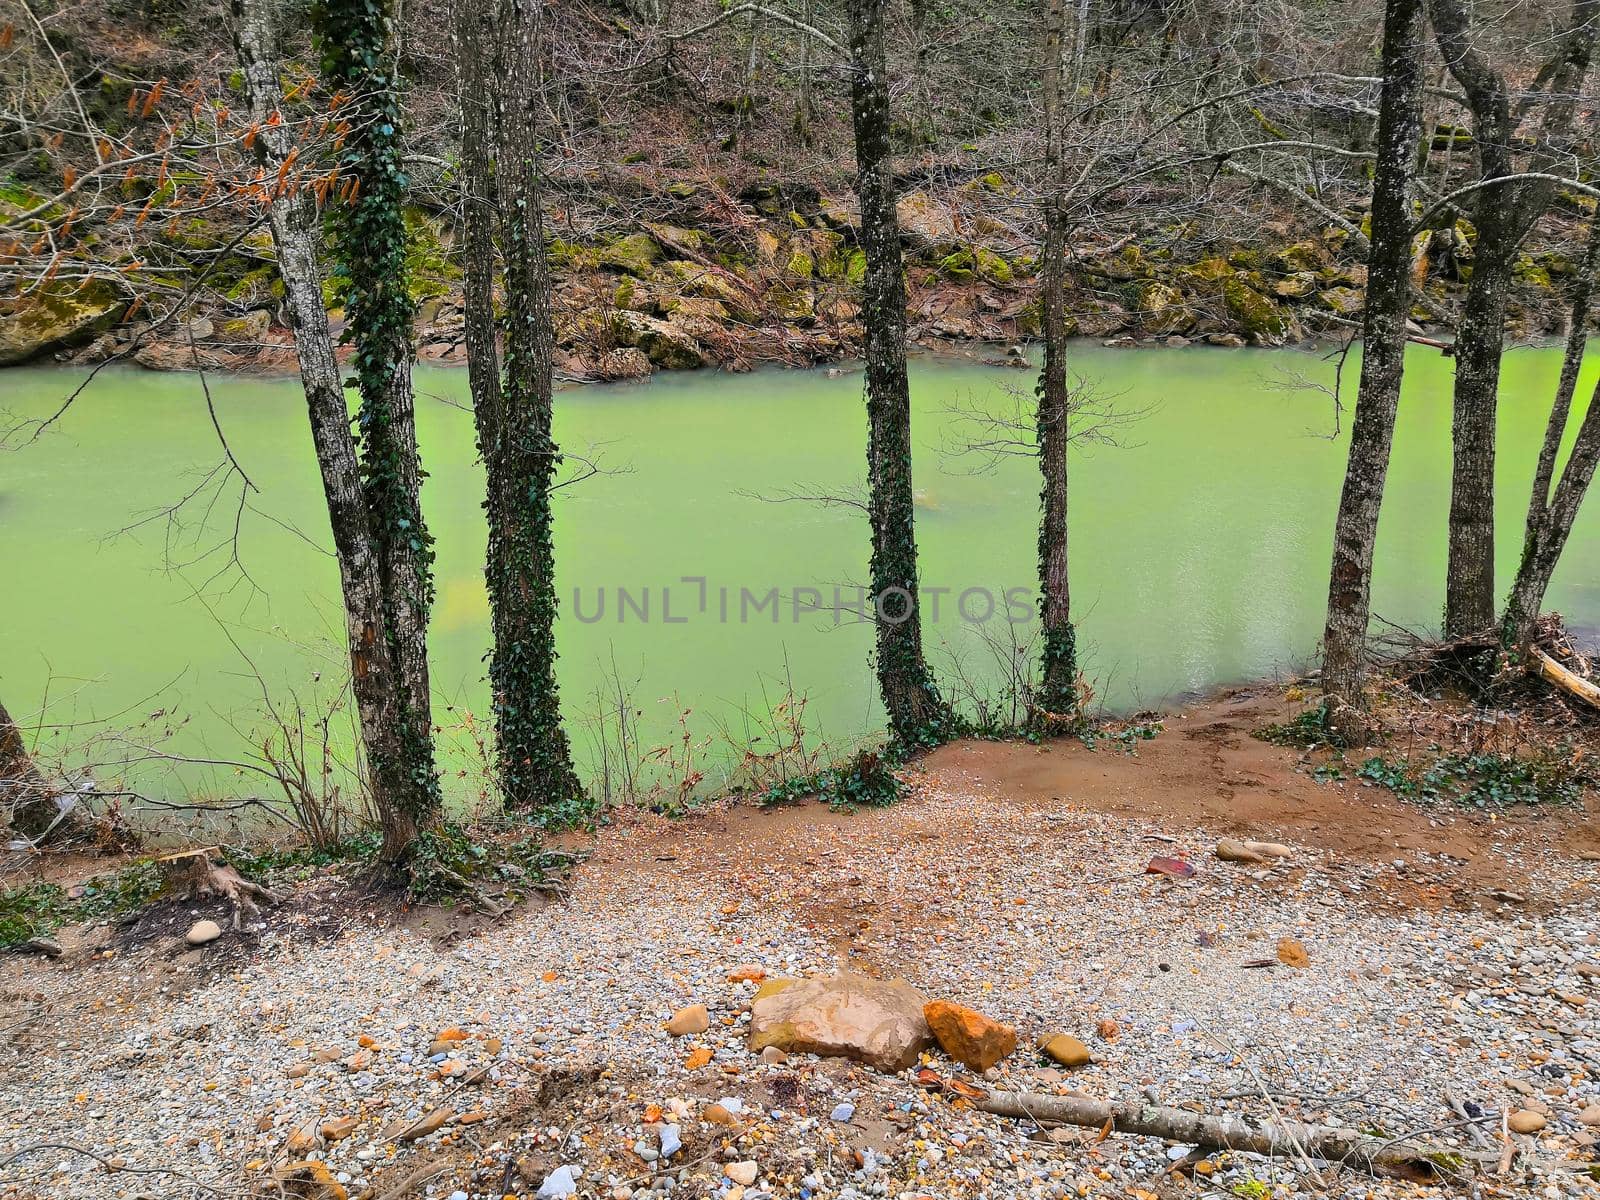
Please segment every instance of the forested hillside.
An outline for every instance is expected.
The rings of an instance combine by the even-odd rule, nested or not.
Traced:
[[[857,288],[864,270],[855,217],[842,5],[817,1],[780,5],[677,3],[554,4],[540,71],[538,115],[556,293],[558,369],[569,377],[619,377],[684,367],[831,360],[860,349]],[[1356,326],[1364,289],[1381,6],[1373,1],[1127,2],[1065,6],[1073,23],[1064,137],[1070,329],[1093,338],[1205,338],[1224,345],[1347,336]],[[300,153],[282,180],[258,178],[228,7],[213,3],[20,5],[8,2],[0,150],[10,307],[0,362],[69,352],[92,360],[127,353],[147,366],[293,365],[257,195],[276,187],[330,187],[326,150],[339,140],[338,97],[318,77],[306,19],[288,20],[281,78]],[[1008,342],[1037,335],[1043,138],[1040,17],[1034,4],[918,3],[890,9],[889,61],[896,177],[914,339]],[[461,104],[450,51],[457,34],[443,5],[405,7],[395,30],[408,202],[408,256],[422,358],[463,357],[460,160]],[[1580,256],[1569,228],[1590,201],[1560,191],[1511,264],[1510,337],[1559,333],[1565,308],[1557,286]],[[1413,245],[1418,330],[1447,329],[1457,316],[1477,237],[1470,204],[1436,204]],[[1438,199],[1472,179],[1474,158],[1464,97],[1433,52],[1418,187]],[[1479,6],[1475,38],[1512,81],[1532,82],[1570,11],[1562,2]],[[1520,138],[1542,117],[1519,102]]]

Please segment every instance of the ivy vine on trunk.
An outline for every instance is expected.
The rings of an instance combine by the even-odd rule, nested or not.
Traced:
[[[921,634],[912,478],[909,383],[906,360],[906,294],[891,160],[889,95],[882,0],[850,0],[848,7],[852,82],[851,103],[857,165],[862,247],[866,264],[862,298],[862,319],[865,331],[866,395],[869,429],[868,464],[871,535],[870,582],[875,601],[876,669],[883,701],[895,738],[908,744],[945,740],[954,728],[954,715],[938,693],[924,657]]]
[[[457,9],[457,65],[463,109],[463,159],[469,371],[480,454],[486,466],[487,576],[493,638],[489,670],[496,725],[497,768],[506,805],[563,824],[578,816],[586,800],[562,722],[556,667],[555,621],[557,613],[551,498],[561,453],[553,438],[551,286],[545,252],[535,113],[542,48],[542,14],[535,0],[467,0]],[[494,232],[497,215],[504,268],[504,372],[499,371],[493,308]]]
[[[379,0],[319,0],[312,10],[326,84],[346,98],[338,114],[348,124],[339,164],[349,183],[334,213],[335,246],[346,283],[343,299],[360,400],[357,423],[363,491],[383,590],[387,637],[399,680],[399,727],[411,815],[420,827],[440,809],[440,794],[433,756],[426,632],[433,595],[432,540],[423,522],[411,371],[414,304],[408,289],[405,212],[408,183],[402,161],[398,80],[393,76],[390,7]]]

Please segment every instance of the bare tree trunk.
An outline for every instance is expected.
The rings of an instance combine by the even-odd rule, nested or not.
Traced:
[[[915,542],[909,385],[906,362],[906,297],[891,159],[889,94],[884,39],[883,0],[848,0],[852,80],[852,113],[857,164],[862,247],[866,261],[862,309],[865,339],[869,498],[872,543],[870,573],[875,608],[876,668],[882,698],[895,736],[906,743],[941,738],[952,716],[937,692],[923,654],[918,597],[917,551]]]
[[[1574,286],[1569,333],[1560,380],[1538,460],[1526,524],[1522,558],[1501,621],[1501,641],[1508,648],[1525,646],[1530,640],[1550,582],[1600,458],[1600,385],[1591,399],[1558,484],[1551,494],[1555,463],[1566,431],[1587,340],[1587,326],[1594,279],[1600,264],[1600,220],[1592,220],[1587,251]]]
[[[810,147],[814,140],[815,109],[813,95],[812,40],[810,34],[802,33],[799,66],[799,84],[795,118],[795,131],[797,140],[803,145]],[[803,0],[801,18],[806,26],[814,25],[814,0]]]
[[[50,784],[35,764],[20,730],[4,706],[0,703],[0,823],[6,824],[17,833],[31,840],[41,839],[55,826],[60,813],[56,800],[59,790]]]
[[[1365,734],[1364,688],[1373,554],[1404,370],[1406,322],[1410,299],[1410,217],[1408,191],[1420,121],[1423,80],[1422,0],[1386,0],[1383,41],[1383,80],[1379,120],[1360,381],[1347,464],[1336,523],[1324,641],[1323,684],[1329,721],[1347,741],[1359,741]]]
[[[352,686],[375,809],[380,813],[386,861],[400,862],[438,798],[431,774],[431,748],[421,777],[404,727],[404,683],[395,653],[395,644],[361,468],[322,297],[323,270],[319,258],[321,222],[309,189],[281,190],[268,206],[278,271],[283,284],[339,568],[351,663]],[[293,149],[281,125],[271,121],[280,104],[274,0],[235,0],[236,39],[253,120],[259,131],[255,146],[273,177]]]
[[[1453,458],[1444,634],[1454,639],[1493,627],[1495,551],[1494,488],[1497,404],[1508,290],[1517,249],[1551,202],[1556,186],[1551,180],[1521,180],[1480,189],[1473,210],[1477,237],[1468,292],[1455,343],[1456,373],[1452,422]],[[1514,156],[1524,106],[1513,109],[1508,84],[1476,44],[1467,0],[1428,0],[1429,13],[1444,62],[1465,93],[1473,124],[1474,149],[1481,181],[1501,179],[1518,174]],[[1600,15],[1600,0],[1574,0],[1566,31],[1538,78],[1550,95],[1539,124],[1532,167],[1545,169],[1570,128],[1576,111],[1576,94],[1588,72]]]
[[[1038,389],[1036,432],[1042,483],[1038,552],[1040,579],[1041,675],[1037,706],[1049,723],[1071,718],[1078,706],[1075,631],[1071,621],[1068,561],[1068,446],[1070,441],[1065,298],[1066,248],[1064,211],[1066,182],[1062,145],[1062,64],[1067,0],[1045,0],[1043,102],[1046,133],[1046,174],[1041,285],[1041,326],[1044,342],[1044,362]]]

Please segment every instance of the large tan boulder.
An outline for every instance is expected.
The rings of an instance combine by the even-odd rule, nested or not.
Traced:
[[[925,998],[903,980],[884,981],[857,974],[840,975],[789,982],[767,981],[753,1002],[749,1047],[754,1052],[773,1046],[785,1052],[847,1057],[883,1071],[900,1071],[913,1064],[934,1039],[924,1015]]]

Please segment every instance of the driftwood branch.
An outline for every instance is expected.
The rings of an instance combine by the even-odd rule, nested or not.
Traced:
[[[1528,669],[1561,690],[1594,708],[1600,709],[1600,687],[1562,665],[1542,650],[1532,647]]]
[[[1457,1177],[1480,1157],[1446,1148],[1404,1144],[1400,1139],[1384,1140],[1353,1129],[1284,1120],[1267,1123],[1236,1114],[1215,1115],[1137,1103],[1112,1103],[1081,1097],[996,1092],[974,1102],[978,1109],[998,1115],[1041,1122],[1055,1122],[1119,1132],[1222,1150],[1235,1150],[1266,1155],[1304,1155],[1352,1167],[1375,1175],[1430,1182]]]

